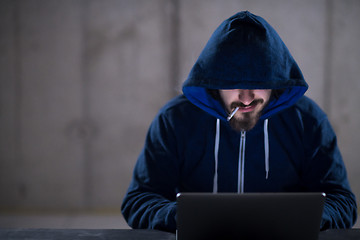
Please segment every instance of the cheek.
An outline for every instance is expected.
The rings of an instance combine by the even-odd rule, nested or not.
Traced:
[[[269,101],[270,100],[272,91],[270,89],[267,94],[267,99],[265,100]]]
[[[232,95],[230,91],[220,91],[220,97],[221,97],[223,102],[225,102],[223,103],[227,105],[230,104],[232,101]]]
[[[266,102],[270,99],[271,94],[271,90],[261,90],[257,93],[260,98],[264,99],[265,103]]]
[[[267,94],[263,96],[264,101],[267,102],[269,101],[271,95],[269,94]]]

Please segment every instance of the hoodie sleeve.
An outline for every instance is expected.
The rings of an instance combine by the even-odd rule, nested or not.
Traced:
[[[305,175],[306,186],[310,186],[310,191],[320,191],[326,193],[326,200],[324,208],[321,226],[321,230],[324,230],[334,228],[351,228],[355,223],[357,216],[357,209],[355,197],[350,188],[344,163],[341,156],[337,143],[336,136],[327,118],[325,116],[318,126],[313,126],[313,133],[304,139],[311,144],[307,144],[310,154],[308,157],[309,161],[306,166]]]
[[[175,138],[170,123],[163,114],[159,114],[154,120],[149,129],[145,142],[144,148],[139,157],[134,170],[133,178],[125,197],[121,208],[123,216],[131,227],[137,229],[142,228],[155,229],[173,232],[176,230],[176,188],[178,180],[178,168],[176,162],[177,159]]]

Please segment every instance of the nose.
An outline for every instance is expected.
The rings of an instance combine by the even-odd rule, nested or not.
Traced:
[[[249,105],[252,101],[253,103],[254,98],[255,98],[253,90],[249,89],[239,89],[238,96],[239,101],[240,101],[245,105]]]

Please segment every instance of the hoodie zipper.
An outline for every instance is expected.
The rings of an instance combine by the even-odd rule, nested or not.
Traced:
[[[244,173],[245,155],[245,150],[246,132],[244,131],[242,131],[240,137],[239,155],[238,168],[238,193],[243,193],[244,191]]]

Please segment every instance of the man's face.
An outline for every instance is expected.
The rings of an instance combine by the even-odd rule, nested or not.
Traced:
[[[220,89],[219,93],[225,108],[229,115],[231,113],[238,107],[240,108],[238,110],[229,122],[233,129],[237,131],[246,131],[250,130],[255,126],[261,115],[262,111],[266,106],[270,99],[271,93],[271,89]]]

